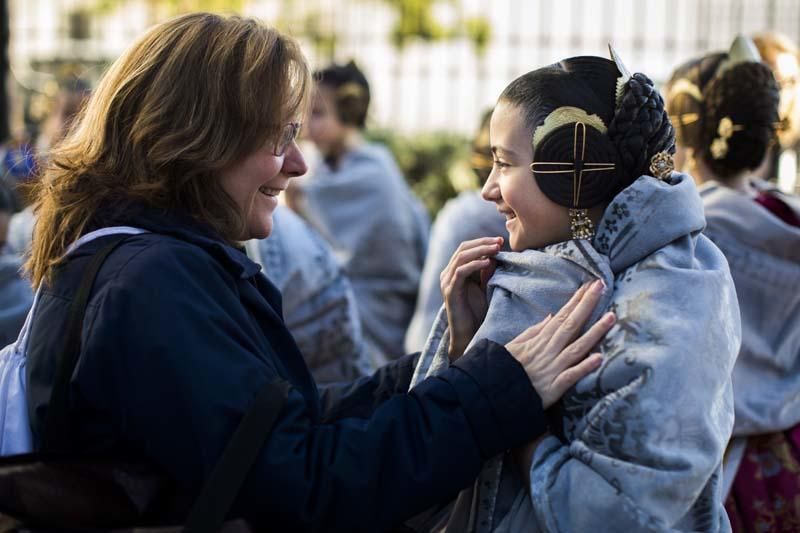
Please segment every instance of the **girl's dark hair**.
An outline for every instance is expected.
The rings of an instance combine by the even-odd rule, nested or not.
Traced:
[[[681,145],[694,149],[717,177],[723,180],[746,170],[757,168],[763,160],[770,145],[774,141],[776,124],[778,120],[779,88],[769,67],[762,63],[754,62],[743,62],[719,72],[720,67],[728,55],[723,53],[714,53],[685,63],[675,70],[667,87],[669,114],[679,133],[678,139]],[[721,143],[720,122],[727,117],[736,129],[725,140],[725,149],[711,150],[714,143]],[[678,85],[687,81],[695,86],[703,98],[697,98],[679,89]]]
[[[763,160],[771,143],[775,138],[776,125],[779,119],[779,89],[770,68],[761,63],[750,62],[739,64],[725,71],[711,81],[705,91],[705,117],[701,140],[703,147],[702,156],[716,176],[725,179],[743,171],[757,168]],[[741,130],[736,132],[727,140],[728,150],[723,157],[713,157],[710,147],[718,135],[718,126],[721,120],[728,116],[734,124],[742,126]]]
[[[563,60],[559,63],[530,72],[514,80],[501,94],[500,100],[516,106],[520,109],[532,136],[552,112],[561,107],[573,107],[600,118],[608,130],[604,134],[587,124],[584,163],[614,163],[614,170],[584,172],[578,205],[573,204],[573,178],[571,173],[549,173],[533,172],[539,187],[551,200],[563,206],[586,208],[607,203],[619,192],[640,176],[649,172],[650,158],[660,152],[674,153],[674,133],[665,110],[663,101],[651,80],[642,74],[635,74],[625,85],[618,105],[616,101],[617,80],[621,75],[614,62],[600,57],[583,56]],[[537,143],[534,153],[534,162],[572,162],[576,135],[576,127],[574,121],[550,131]]]
[[[315,73],[317,83],[333,90],[338,118],[343,124],[355,126],[362,129],[365,127],[370,98],[370,90],[368,81],[362,72],[352,60],[345,65],[333,64]]]

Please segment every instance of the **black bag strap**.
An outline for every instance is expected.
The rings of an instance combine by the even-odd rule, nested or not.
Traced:
[[[118,234],[106,237],[109,241],[106,245],[93,255],[85,271],[70,307],[64,340],[57,362],[57,369],[43,429],[42,452],[58,452],[67,451],[72,445],[69,415],[69,389],[70,381],[79,357],[84,317],[94,281],[104,261],[131,234]]]
[[[183,533],[215,533],[219,531],[246,477],[264,444],[287,399],[290,386],[286,381],[276,379],[260,388],[252,405],[246,413],[205,484],[186,521]]]
[[[185,533],[217,533],[222,527],[226,517],[245,479],[263,446],[288,397],[290,386],[285,380],[276,379],[263,386],[257,393],[253,403],[244,416],[206,482],[188,516],[183,531]],[[57,363],[57,371],[46,416],[43,434],[43,452],[66,450],[72,444],[71,429],[68,412],[69,400],[69,384],[80,354],[83,322],[93,284],[104,261],[131,234],[117,234],[102,248],[92,256],[70,307],[63,347]]]

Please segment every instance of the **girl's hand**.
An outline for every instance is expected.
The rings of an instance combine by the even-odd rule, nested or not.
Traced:
[[[494,256],[498,253],[503,243],[503,237],[490,237],[463,242],[456,251],[447,266],[440,275],[440,285],[444,298],[450,334],[450,341],[448,352],[451,362],[461,356],[485,317],[488,307],[486,292],[487,282],[494,272],[495,266]]]

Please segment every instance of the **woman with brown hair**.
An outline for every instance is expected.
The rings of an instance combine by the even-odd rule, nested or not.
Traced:
[[[154,464],[177,483],[178,501],[191,501],[208,478],[238,424],[264,385],[275,382],[288,389],[288,396],[237,497],[232,514],[274,530],[381,531],[454,494],[473,479],[485,459],[542,435],[546,427],[544,412],[571,384],[596,367],[597,357],[584,358],[608,328],[599,323],[577,337],[602,292],[600,284],[581,290],[553,319],[504,346],[486,341],[463,355],[447,371],[407,392],[416,357],[407,355],[370,377],[342,386],[318,390],[282,317],[280,294],[245,255],[239,242],[269,235],[278,195],[307,166],[294,140],[306,105],[311,75],[295,41],[248,19],[194,13],[155,27],[118,59],[98,86],[77,125],[52,154],[34,202],[38,217],[28,269],[39,292],[33,311],[27,355],[27,399],[34,449],[72,450],[88,457],[119,456]],[[99,268],[83,320],[76,369],[68,375],[68,403],[60,419],[52,417],[50,398],[56,377],[57,356],[83,272],[101,248],[108,249],[109,233],[128,233]],[[499,247],[488,238],[480,254],[490,257]]]

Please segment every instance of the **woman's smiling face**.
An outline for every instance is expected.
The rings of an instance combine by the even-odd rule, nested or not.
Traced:
[[[290,179],[305,173],[307,169],[302,153],[293,139],[280,157],[275,155],[275,141],[271,140],[223,172],[220,179],[222,188],[236,204],[245,222],[244,234],[240,236],[241,240],[266,238],[272,231],[272,215],[278,203],[278,195],[287,188]]]
[[[497,210],[507,218],[506,227],[509,232],[509,243],[512,250],[516,251],[541,248],[547,245],[571,239],[568,209],[553,202],[542,193],[530,168],[533,159],[532,132],[526,127],[521,109],[501,100],[495,108],[490,125],[490,138],[494,162],[494,166],[482,191],[483,198],[496,204]]]

